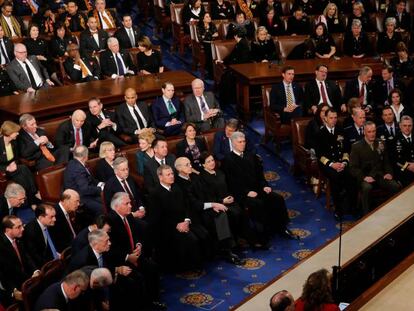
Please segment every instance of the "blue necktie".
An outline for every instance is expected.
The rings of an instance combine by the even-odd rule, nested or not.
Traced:
[[[51,251],[54,258],[54,259],[58,259],[59,257],[59,256],[54,245],[50,235],[47,229],[47,228],[44,230],[46,235],[47,241],[48,246],[49,246]]]
[[[101,269],[103,266],[103,261],[102,254],[100,254],[98,258],[98,265]]]
[[[122,59],[121,61],[119,54],[116,54],[116,60],[118,68],[118,75],[122,76],[125,75],[124,68],[122,63]]]

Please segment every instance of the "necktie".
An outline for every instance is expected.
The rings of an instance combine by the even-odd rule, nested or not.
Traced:
[[[17,245],[16,240],[13,240],[12,245],[18,258],[21,265],[23,268],[23,264],[21,256]]]
[[[14,208],[12,207],[10,208],[9,209],[9,215],[14,215]]]
[[[362,85],[360,91],[359,97],[361,105],[362,104],[364,104],[365,90],[365,83],[362,83]]]
[[[5,61],[6,64],[10,62],[10,59],[9,59],[7,54],[6,51],[3,46],[4,42],[3,39],[0,39],[0,47],[2,56],[4,57]]]
[[[322,102],[327,104],[328,102],[325,90],[325,88],[322,82],[320,82],[320,89],[322,100]]]
[[[59,256],[54,245],[50,235],[47,228],[45,229],[44,230],[47,240],[47,244],[49,247],[52,253],[54,259],[58,259],[59,257]]]
[[[40,149],[43,155],[47,160],[51,162],[55,162],[55,158],[51,152],[49,150],[46,145],[39,145],[39,149]],[[39,138],[38,134],[36,133],[32,134],[32,136],[34,139],[35,140]]]
[[[243,154],[242,152],[240,155],[240,156],[242,159],[244,155]]]
[[[68,224],[70,228],[74,238],[76,237],[76,234],[73,227],[70,219],[69,214],[66,214],[65,216],[67,220]]]
[[[391,125],[390,130],[391,136],[394,136],[394,130],[392,126]]]
[[[410,145],[411,143],[411,138],[409,137],[407,137],[407,141]]]
[[[363,134],[363,129],[361,126],[359,129],[359,135],[362,136]]]
[[[120,55],[118,52],[115,57],[116,59],[118,70],[118,75],[122,76],[126,74],[125,73],[123,63],[120,57]]]
[[[161,165],[165,165],[165,159],[163,159],[159,162],[161,162]]]
[[[168,111],[170,115],[174,114],[176,113],[176,109],[175,109],[174,105],[173,105],[171,100],[168,100]]]
[[[135,47],[135,40],[134,35],[132,31],[132,28],[128,29],[127,32],[131,43],[131,47]]]
[[[334,134],[334,130],[332,128],[330,131],[332,135]]]
[[[392,89],[390,80],[388,80],[387,83],[387,93],[389,94]]]
[[[29,66],[28,65],[26,61],[24,61],[25,66],[30,82],[32,88],[36,89],[37,87],[32,71],[31,71]]]
[[[136,208],[136,202],[132,193],[130,189],[126,180],[127,179],[124,179],[120,182],[122,182],[123,187],[128,194],[130,198],[132,207],[133,207],[133,210],[137,209]]]
[[[124,225],[128,235],[131,249],[131,253],[134,249],[134,243],[131,231],[128,223],[126,218],[123,218]]]
[[[293,98],[291,89],[291,85],[289,83],[286,87],[286,92],[287,106],[288,108],[292,108],[294,104],[293,103]]]
[[[202,96],[199,97],[200,102],[201,110],[203,113],[207,113],[209,109]]]
[[[81,145],[80,133],[80,129],[78,128],[76,129],[75,140],[75,145],[77,146]]]
[[[133,110],[133,114],[134,113],[136,118],[138,122],[139,130],[145,128],[145,125],[139,114],[135,108],[135,105],[132,110]]]
[[[103,261],[102,254],[99,254],[98,259],[97,257],[99,269],[100,268],[104,267],[103,266]]]
[[[86,66],[82,60],[80,60],[80,65],[82,74],[82,78],[84,78],[88,76],[89,76],[89,74],[88,70]]]

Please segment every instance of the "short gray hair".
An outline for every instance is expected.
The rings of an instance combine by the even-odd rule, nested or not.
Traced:
[[[128,159],[122,156],[118,157],[113,161],[113,168],[114,170],[118,168],[118,166],[122,164],[123,163],[127,163],[128,165]]]
[[[353,19],[352,22],[351,27],[357,27],[361,28],[362,26],[362,24],[360,20],[358,19]]]
[[[405,116],[402,116],[400,120],[400,124],[404,121],[411,121],[409,122],[413,123],[413,119],[409,116],[407,115],[403,115]]]
[[[89,244],[94,245],[99,241],[104,238],[107,234],[105,231],[101,229],[96,229],[98,230],[94,230],[88,233],[88,240]]]
[[[371,71],[372,71],[371,67],[367,66],[363,66],[363,68],[362,66],[359,72],[359,75],[366,75]]]
[[[245,134],[239,131],[237,131],[233,133],[230,138],[232,142],[240,138],[245,138]]]
[[[108,46],[113,44],[115,43],[119,44],[119,42],[117,38],[113,37],[109,37],[107,41],[107,44]]]
[[[163,171],[166,170],[171,169],[172,171],[172,167],[168,165],[160,165],[157,169],[156,174],[157,172],[157,176],[161,176]]]
[[[78,285],[82,287],[84,287],[88,286],[89,282],[89,278],[86,273],[81,270],[76,270],[71,273],[67,275],[66,276],[62,281],[69,285]]]
[[[122,201],[124,197],[129,197],[128,193],[124,192],[118,192],[114,194],[111,201],[110,206],[112,210],[115,210],[117,206],[119,206]]]
[[[35,117],[33,115],[26,113],[22,115],[21,115],[19,119],[19,125],[22,127],[24,127],[28,121],[33,120],[31,119],[35,119]]]
[[[76,158],[81,158],[88,157],[88,152],[89,152],[87,147],[83,145],[79,145],[75,147],[73,151],[73,157]]]
[[[95,268],[91,273],[90,278],[92,282],[93,283],[94,283],[100,288],[106,287],[112,284],[113,283],[113,279],[110,271],[106,268]]]
[[[389,25],[390,24],[394,24],[392,25],[396,26],[396,19],[393,17],[389,17],[387,18],[386,18],[385,22],[385,26]]]
[[[11,183],[7,185],[7,186],[4,193],[5,198],[8,199],[16,197],[20,194],[24,193],[25,195],[25,189],[19,184],[15,183]]]

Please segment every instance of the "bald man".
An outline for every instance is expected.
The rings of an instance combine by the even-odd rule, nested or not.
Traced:
[[[293,297],[289,291],[285,290],[281,290],[273,295],[270,300],[270,307],[271,311],[294,311],[295,309],[294,301]]]
[[[151,128],[155,133],[155,129],[153,127],[153,122],[152,117],[149,111],[147,104],[143,102],[137,102],[138,97],[136,91],[132,88],[128,88],[125,92],[125,102],[116,107],[116,118],[118,121],[121,133],[125,134],[131,137],[131,143],[138,143],[138,135],[143,132],[147,128]]]
[[[88,123],[85,123],[86,115],[84,111],[80,110],[75,110],[70,118],[59,125],[57,131],[55,140],[58,147],[65,146],[69,147],[72,152],[74,147],[79,145],[83,145],[91,149],[95,149],[97,145],[98,139],[94,137],[95,133],[89,125]]]

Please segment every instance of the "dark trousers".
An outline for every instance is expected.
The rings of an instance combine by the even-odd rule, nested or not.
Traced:
[[[371,209],[370,205],[371,201],[371,197],[370,193],[372,189],[378,188],[382,189],[386,191],[391,195],[397,193],[400,189],[400,185],[394,180],[386,180],[380,177],[376,177],[374,183],[368,183],[364,181],[361,184],[361,201],[362,211],[364,215],[368,213],[369,213],[370,209]]]

